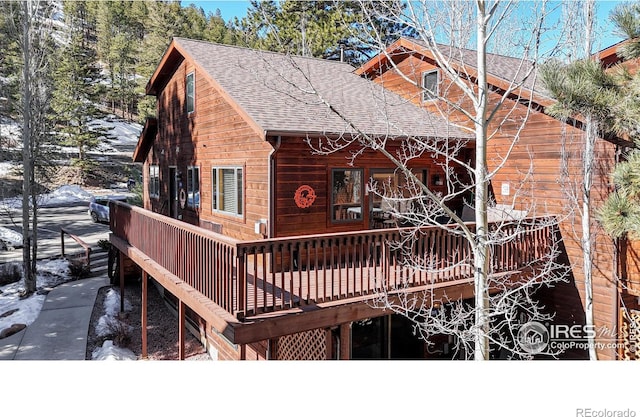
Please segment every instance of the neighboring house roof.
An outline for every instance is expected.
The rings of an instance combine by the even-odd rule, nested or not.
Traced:
[[[538,97],[537,102],[543,105],[548,104],[550,100],[548,93],[537,76],[535,66],[533,62],[525,59],[487,53],[486,59],[487,65],[487,83],[504,90],[510,87],[512,83],[522,84],[524,88],[532,92]],[[434,55],[429,46],[421,40],[405,38],[401,38],[392,44],[382,53],[363,64],[356,72],[360,75],[372,73],[387,65],[389,57],[411,53],[416,53],[435,61]],[[475,50],[454,47],[445,45],[437,44],[438,50],[444,55],[454,68],[472,77],[477,74],[477,56]]]
[[[197,70],[205,71],[214,85],[264,138],[271,135],[356,135],[360,132],[375,136],[472,138],[469,134],[451,125],[443,118],[415,106],[400,96],[357,75],[349,64],[319,59],[294,56],[181,38],[174,38],[158,68],[147,85],[147,94],[157,94],[185,57],[193,61]]]
[[[619,49],[633,41],[629,39],[621,41],[602,50],[592,56],[597,59],[607,68],[624,61],[622,57],[618,55]]]

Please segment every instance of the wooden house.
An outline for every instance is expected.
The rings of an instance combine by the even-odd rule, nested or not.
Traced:
[[[530,63],[516,58],[487,54],[488,82],[491,88],[490,102],[495,103],[503,99],[511,82],[522,83],[516,92],[509,95],[494,125],[508,117],[511,122],[502,124],[490,142],[488,151],[490,171],[496,170],[491,183],[497,204],[536,215],[556,215],[563,219],[560,229],[567,259],[571,267],[570,281],[565,285],[560,285],[548,293],[545,301],[556,313],[556,322],[568,325],[584,323],[584,283],[580,204],[582,177],[581,159],[584,146],[582,126],[579,121],[571,120],[563,123],[545,114],[545,108],[553,102],[535,75],[525,79]],[[629,356],[629,350],[634,351],[634,344],[630,338],[630,320],[640,323],[637,300],[639,293],[633,283],[638,274],[637,245],[613,240],[606,235],[595,219],[592,224],[594,256],[593,263],[593,306],[598,345],[598,359],[613,359]],[[438,100],[426,95],[422,87],[430,87],[453,102],[460,101],[461,91],[443,77],[432,52],[419,40],[400,39],[360,68],[356,72],[405,97],[417,106],[433,110],[438,107]],[[598,207],[612,190],[610,175],[620,155],[629,144],[617,137],[597,141],[591,195],[593,207]],[[454,67],[473,80],[475,75],[475,51],[445,49]],[[622,61],[616,56],[617,45],[602,51],[598,56],[602,65],[609,66]],[[467,123],[458,113],[454,112],[448,117],[458,123]],[[584,351],[576,351],[577,357],[584,357]],[[462,100],[462,107],[469,107],[469,103]]]
[[[374,150],[359,151],[358,140],[373,139],[395,155],[409,138],[439,138],[459,144],[458,151],[473,156],[471,136],[417,101],[412,103],[400,81],[393,86],[377,82],[388,74],[371,63],[356,71],[348,64],[174,38],[148,84],[147,93],[157,97],[158,118],[147,121],[133,158],[144,163],[144,209],[114,203],[111,208],[111,243],[120,250],[122,263],[127,258],[142,269],[144,305],[149,277],[159,284],[178,309],[182,333],[188,320],[216,359],[324,359],[426,357],[431,355],[412,333],[411,325],[401,317],[371,306],[379,291],[395,291],[400,283],[417,294],[427,288],[455,299],[474,297],[471,271],[460,268],[433,273],[411,271],[388,243],[400,239],[397,224],[387,225],[380,202],[369,190],[370,181],[384,181],[396,187],[406,180],[389,160]],[[494,260],[506,271],[517,271],[536,260],[548,245],[554,231],[534,228],[524,231],[521,240],[507,245]],[[423,229],[415,244],[428,257],[437,261],[451,253],[468,256],[469,249],[462,238],[449,236],[437,227]],[[407,167],[436,192],[446,192],[438,159],[426,153],[412,157]],[[326,156],[313,151],[329,144],[336,151]],[[463,201],[452,201],[450,209],[462,215]]]

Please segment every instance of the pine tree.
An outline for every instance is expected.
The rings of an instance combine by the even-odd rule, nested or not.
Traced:
[[[81,27],[72,28],[72,33],[69,45],[61,49],[59,54],[58,63],[53,73],[55,81],[55,88],[52,99],[52,108],[55,112],[54,120],[60,127],[60,142],[65,145],[76,147],[78,151],[77,157],[73,162],[85,175],[91,165],[86,153],[98,145],[101,132],[89,129],[89,123],[98,116],[99,112],[94,103],[99,99],[99,71],[95,64],[95,53],[84,41],[84,34]]]
[[[617,164],[612,175],[612,180],[615,186],[615,190],[598,209],[596,214],[608,234],[614,238],[627,237],[634,240],[640,239],[640,132],[637,126],[637,120],[640,120],[640,77],[637,73],[633,74],[621,67],[617,70],[616,86],[621,92],[612,105],[612,116],[609,122],[610,129],[618,136],[634,142],[635,146],[630,149],[625,156],[624,161]],[[619,5],[611,14],[611,18],[620,33],[625,35],[630,40],[620,48],[619,55],[628,60],[640,58],[640,3]]]
[[[252,1],[246,17],[235,24],[236,31],[242,34],[243,45],[254,48],[349,62],[356,65],[362,63],[376,54],[381,43],[388,45],[402,36],[415,36],[415,29],[409,25],[400,23],[395,19],[390,19],[384,14],[397,6],[401,11],[407,6],[388,1],[369,2],[347,1],[304,1],[286,0],[281,2],[269,1]]]

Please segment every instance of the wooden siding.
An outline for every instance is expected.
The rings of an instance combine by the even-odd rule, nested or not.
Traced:
[[[506,205],[518,210],[525,210],[531,215],[556,215],[562,219],[561,230],[567,256],[572,268],[570,280],[578,291],[582,309],[584,305],[584,279],[582,257],[582,246],[579,239],[581,227],[580,201],[581,195],[577,185],[581,182],[581,157],[584,147],[582,130],[560,122],[538,110],[532,110],[529,114],[526,107],[513,101],[508,101],[497,113],[494,120],[507,122],[498,127],[495,121],[488,149],[488,162],[490,171],[496,171],[490,183],[497,203]],[[613,283],[615,250],[611,241],[594,219],[592,226],[594,241],[594,274],[593,281],[595,325],[601,330],[617,328],[616,287]],[[616,146],[602,140],[598,142],[592,193],[592,206],[597,207],[610,190],[609,176],[614,166]],[[387,67],[378,73],[368,75],[375,81],[411,100],[415,105],[424,105],[427,109],[436,110],[434,102],[422,103],[419,89],[398,74],[396,70]],[[418,80],[421,73],[434,68],[434,63],[413,53],[396,57],[397,68],[407,74],[409,78]],[[461,94],[460,89],[445,82],[441,85],[441,89],[451,101],[461,104],[466,110],[472,110],[470,104]],[[575,306],[556,302],[554,308],[559,317],[573,324],[581,320],[576,315]],[[453,113],[440,104],[440,109],[453,121],[472,127],[459,113]],[[615,359],[614,349],[599,350],[600,359]],[[493,91],[490,95],[490,103],[495,104],[501,96]],[[578,203],[572,202],[568,193],[572,188]],[[509,188],[509,194],[503,196],[501,192],[503,185]],[[510,144],[517,135],[518,139],[514,148],[510,151]],[[518,132],[518,126],[526,119],[525,128]],[[506,163],[498,170],[503,158],[507,158]],[[575,301],[575,297],[567,295],[566,300],[570,299]],[[563,299],[556,295],[553,299]]]
[[[196,165],[200,171],[200,208],[177,208],[182,221],[216,230],[228,236],[241,239],[255,239],[254,224],[260,219],[266,219],[268,215],[268,183],[269,155],[273,149],[270,144],[260,138],[258,134],[212,84],[205,73],[188,60],[184,60],[160,93],[158,99],[158,134],[145,163],[145,191],[148,184],[148,164],[160,164],[160,199],[150,198],[145,194],[145,207],[165,215],[169,215],[169,166],[175,166],[182,179],[182,189],[187,187],[187,167]],[[244,185],[244,198],[243,215],[238,216],[212,211],[212,167],[243,167]],[[195,111],[187,115],[185,103],[185,84],[186,74],[195,72]]]
[[[280,237],[365,230],[371,228],[368,210],[371,196],[365,192],[363,199],[364,212],[361,220],[350,222],[333,222],[331,218],[331,170],[338,169],[363,169],[363,187],[367,184],[369,178],[376,169],[393,170],[397,167],[382,154],[370,150],[357,157],[352,166],[348,157],[357,147],[348,148],[344,151],[328,155],[313,155],[310,147],[303,138],[284,138],[275,155],[276,168],[275,181],[275,237]],[[413,159],[408,166],[417,171],[426,170],[430,179],[435,175],[443,176],[441,160],[432,158],[432,154],[426,154],[420,158]],[[315,201],[309,208],[301,208],[296,205],[294,198],[297,189],[303,185],[312,186],[317,196]],[[430,185],[428,186],[435,192],[447,193],[446,185]],[[452,202],[453,209],[462,209],[462,200]],[[396,151],[390,147],[391,152]]]

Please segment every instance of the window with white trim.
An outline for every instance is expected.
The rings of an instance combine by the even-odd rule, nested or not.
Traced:
[[[438,70],[430,70],[432,71],[423,72],[422,75],[422,85],[421,85],[423,89],[422,100],[427,101],[435,99],[439,96],[439,74]]]
[[[200,182],[199,167],[193,166],[187,167],[187,207],[198,208],[200,207]]]
[[[185,88],[186,94],[185,100],[186,104],[186,110],[188,114],[193,113],[195,109],[195,81],[194,72],[192,72],[186,75],[186,84]]]
[[[239,216],[243,215],[243,169],[240,167],[214,167],[212,170],[212,207],[213,211],[228,213]]]
[[[159,198],[160,192],[159,165],[149,165],[149,177],[148,188],[149,196],[153,198]]]

